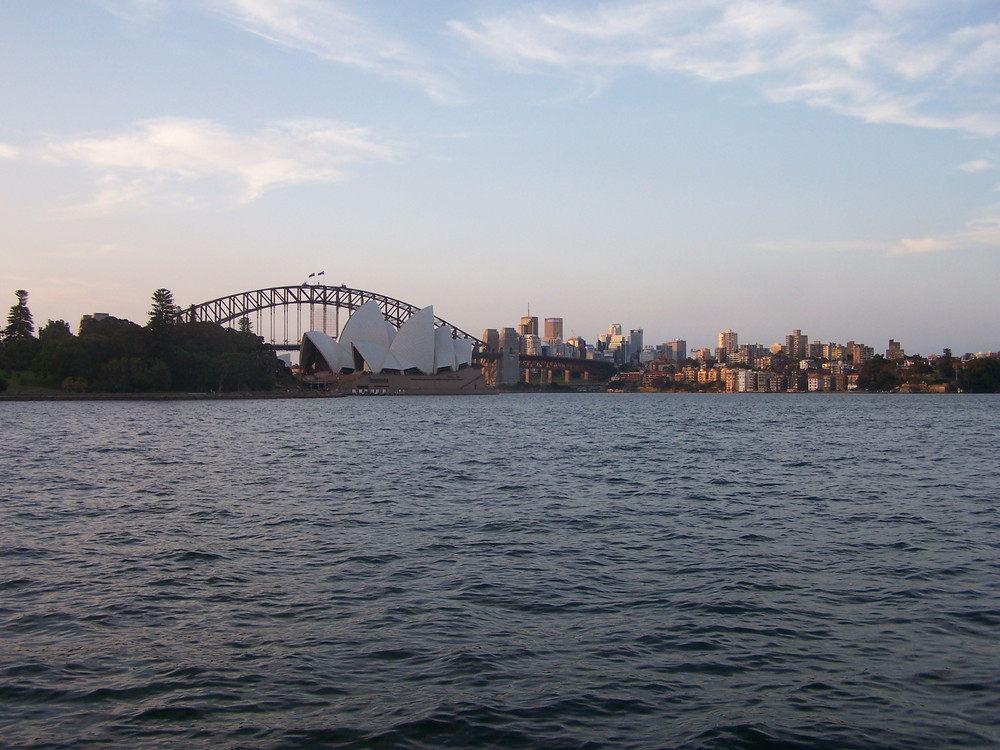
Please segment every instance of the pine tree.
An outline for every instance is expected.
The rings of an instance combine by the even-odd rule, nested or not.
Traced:
[[[15,294],[18,300],[17,304],[11,307],[8,319],[8,324],[3,333],[4,339],[33,338],[34,328],[31,312],[27,306],[28,292],[24,290],[16,290]]]
[[[174,302],[172,292],[164,288],[158,288],[153,294],[152,300],[153,305],[149,315],[148,329],[161,329],[166,326],[177,322],[177,315],[179,312],[179,307]]]

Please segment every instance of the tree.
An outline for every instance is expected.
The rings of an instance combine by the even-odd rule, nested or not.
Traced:
[[[160,288],[154,291],[152,299],[152,307],[149,314],[149,321],[147,327],[154,330],[162,330],[167,326],[177,322],[177,315],[181,309],[174,302],[172,292],[164,288]]]
[[[962,391],[977,393],[995,393],[1000,392],[1000,359],[993,357],[978,357],[963,363],[958,372],[958,384]]]
[[[952,353],[949,348],[945,348],[941,356],[936,359],[935,364],[935,370],[938,377],[944,380],[949,381],[955,377],[955,370]]]
[[[5,367],[11,370],[25,370],[29,368],[33,359],[38,352],[39,342],[34,336],[34,327],[31,313],[27,305],[28,292],[24,290],[16,290],[15,294],[18,300],[17,304],[11,307],[8,319],[8,325],[3,331],[3,341],[2,360]]]
[[[892,362],[888,361],[881,355],[877,355],[864,363],[860,370],[857,383],[859,389],[865,391],[891,391],[900,385],[901,380]]]
[[[63,340],[72,337],[71,329],[68,323],[63,320],[54,321],[49,319],[45,326],[40,329],[38,338],[43,343],[50,340]]]
[[[244,333],[252,333],[252,326],[250,320],[245,316],[238,319],[238,328],[239,332]]]
[[[11,307],[8,319],[8,324],[3,333],[5,339],[24,338],[32,337],[34,333],[33,319],[27,304],[28,292],[24,290],[16,290],[15,294],[18,300],[17,304]]]

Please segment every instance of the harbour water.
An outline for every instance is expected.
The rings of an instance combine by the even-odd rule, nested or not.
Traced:
[[[4,456],[0,468],[0,747],[409,748],[980,748],[1000,745],[1000,396],[600,394],[202,402],[0,403]]]

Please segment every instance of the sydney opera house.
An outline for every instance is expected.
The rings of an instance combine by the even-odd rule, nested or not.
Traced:
[[[413,394],[455,394],[496,393],[495,389],[486,384],[481,369],[472,365],[473,342],[466,339],[454,339],[450,327],[435,327],[433,308],[429,306],[411,315],[398,329],[385,319],[377,302],[370,301],[357,308],[346,323],[337,339],[318,331],[307,332],[302,339],[299,360],[301,377],[307,382],[329,386],[346,393]]]

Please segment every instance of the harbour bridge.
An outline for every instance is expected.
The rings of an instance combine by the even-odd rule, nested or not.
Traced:
[[[176,319],[193,322],[213,322],[232,327],[245,317],[255,332],[277,351],[298,351],[304,332],[320,331],[337,338],[341,330],[341,312],[345,310],[344,323],[352,312],[368,302],[377,302],[386,320],[398,328],[421,308],[392,297],[343,285],[302,284],[264,288],[230,295],[178,309]],[[571,374],[607,379],[614,371],[614,365],[608,362],[575,358],[528,355],[520,355],[519,362],[527,380],[535,374],[544,381],[546,374],[551,382],[553,372],[563,372],[568,380]],[[496,362],[499,354],[488,351],[485,342],[435,315],[435,326],[449,328],[453,337],[470,340],[474,348],[474,361],[485,366]]]
[[[422,308],[388,296],[345,286],[309,285],[304,284],[296,286],[279,286],[238,293],[180,309],[177,314],[177,319],[194,322],[212,322],[233,326],[243,317],[249,320],[255,332],[275,349],[281,351],[297,351],[303,335],[306,331],[320,331],[336,337],[341,331],[341,311],[352,312],[367,302],[374,301],[378,303],[386,319],[398,328],[413,314]],[[484,342],[435,315],[435,326],[450,328],[454,338],[470,339],[476,348],[485,348]]]

